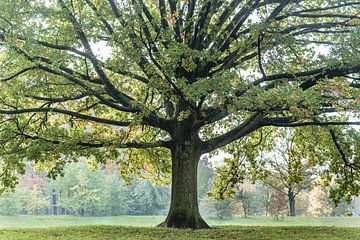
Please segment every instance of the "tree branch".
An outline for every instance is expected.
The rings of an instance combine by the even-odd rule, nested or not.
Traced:
[[[113,146],[120,149],[129,148],[135,148],[139,149],[152,148],[162,147],[169,148],[169,142],[164,141],[148,142],[139,142],[141,143],[136,142],[120,143],[98,142],[99,143],[87,142],[79,141],[74,143],[74,145],[81,146],[89,148],[102,148],[108,146]],[[38,136],[34,136],[28,135],[24,133],[20,133],[19,135],[26,138],[27,139],[35,140],[39,140],[54,144],[56,145],[61,144],[65,144],[65,142],[63,142],[56,140],[52,140],[43,138]]]
[[[246,120],[241,124],[228,132],[210,140],[203,142],[203,153],[207,153],[224,146],[233,141],[241,138],[253,132],[263,126],[263,117],[261,113],[255,113]]]
[[[0,114],[5,115],[14,115],[28,113],[52,113],[50,112],[58,113],[69,116],[75,117],[79,119],[96,122],[106,124],[117,126],[129,126],[131,123],[131,121],[127,122],[101,118],[83,114],[63,109],[55,108],[51,107],[45,108],[38,108],[18,109],[12,110],[0,109]]]

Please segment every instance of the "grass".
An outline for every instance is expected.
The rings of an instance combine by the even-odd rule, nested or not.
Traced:
[[[0,240],[40,240],[44,239],[55,240],[90,240],[95,239],[108,240],[112,239],[117,240],[155,240],[159,239],[164,240],[171,239],[186,240],[184,239],[205,240],[217,239],[244,240],[287,240],[294,239],[299,240],[303,239],[310,240],[360,240],[360,218],[353,217],[351,218],[321,218],[307,217],[285,218],[282,220],[276,221],[270,218],[263,217],[237,218],[222,220],[211,218],[206,219],[208,223],[216,227],[212,230],[192,230],[162,229],[151,227],[162,221],[164,217],[158,216],[142,216],[100,217],[40,216],[9,216],[11,217],[0,216]]]
[[[95,239],[110,240],[155,240],[159,239],[164,240],[171,240],[175,239],[180,240],[190,239],[199,240],[209,240],[213,239],[222,240],[282,240],[286,239],[307,240],[318,240],[322,239],[331,240],[353,240],[360,239],[360,229],[356,228],[333,227],[246,227],[240,226],[220,227],[210,230],[186,230],[170,229],[148,228],[131,227],[109,226],[88,226],[84,227],[51,228],[41,229],[8,229],[0,230],[0,240],[39,240],[43,239],[70,240],[91,240]]]
[[[62,216],[0,216],[0,228],[44,228],[53,227],[101,225],[124,226],[147,227],[155,226],[163,220],[164,220],[164,216],[130,216],[108,217],[84,217]],[[299,217],[291,218],[287,217],[282,220],[275,220],[269,217],[251,217],[247,218],[235,218],[222,220],[215,218],[206,218],[206,220],[210,225],[223,226],[233,225],[240,226],[323,226],[330,227],[328,226],[347,227],[360,227],[360,217]]]

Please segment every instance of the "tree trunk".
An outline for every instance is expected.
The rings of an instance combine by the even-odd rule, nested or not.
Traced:
[[[291,186],[288,191],[288,195],[289,209],[289,216],[296,216],[295,209],[295,197],[294,193],[291,188]]]
[[[53,188],[52,195],[52,199],[51,197],[52,201],[52,213],[53,215],[57,215],[58,210],[57,209],[57,196],[55,191]]]
[[[210,228],[208,224],[201,217],[199,212],[197,194],[197,168],[201,153],[196,148],[193,143],[186,142],[183,144],[177,144],[172,150],[172,179],[171,202],[170,210],[165,221],[157,226],[159,227],[182,228],[191,228],[193,229]]]
[[[244,201],[242,201],[242,205],[244,213],[244,217],[247,218],[248,217],[246,205],[245,205]]]

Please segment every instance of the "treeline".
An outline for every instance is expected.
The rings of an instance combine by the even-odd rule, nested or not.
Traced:
[[[131,215],[165,215],[169,207],[171,190],[169,186],[158,186],[149,180],[135,179],[128,185],[120,178],[118,172],[114,169],[104,167],[95,171],[90,170],[85,160],[80,162],[68,164],[65,169],[64,176],[53,180],[48,179],[45,173],[36,173],[30,163],[27,167],[26,175],[22,177],[16,191],[3,194],[0,198],[0,215],[13,215],[17,214],[44,215],[108,216]],[[222,218],[237,216],[272,216],[276,218],[290,214],[289,207],[289,196],[285,192],[289,190],[275,178],[269,178],[265,181],[252,184],[246,181],[237,187],[237,191],[233,198],[220,201],[208,196],[208,192],[212,190],[215,177],[215,171],[208,160],[204,157],[199,164],[198,192],[200,209],[204,215]],[[349,207],[343,201],[337,206],[333,205],[324,188],[313,180],[306,187],[302,187],[294,202],[297,215],[306,216],[342,216],[348,214],[357,214],[358,205],[356,201]],[[277,176],[275,171],[272,176]]]
[[[288,195],[261,182],[254,184],[247,182],[239,187],[238,191],[233,198],[222,200],[215,200],[207,196],[200,201],[200,208],[203,214],[209,216],[213,216],[221,219],[236,216],[248,217],[249,216],[270,216],[276,219],[280,219],[286,216],[290,216],[288,197]],[[296,216],[309,216],[324,217],[337,216],[358,215],[360,214],[358,201],[354,201],[351,205],[347,205],[343,199],[336,207],[332,202],[323,188],[314,185],[311,190],[304,190],[301,194],[297,196],[295,207],[296,211]]]
[[[64,171],[64,176],[53,180],[48,179],[44,173],[35,173],[31,165],[28,166],[26,175],[22,178],[19,185],[14,192],[5,193],[0,199],[0,215],[7,215],[22,214],[41,215],[45,214],[54,215],[104,216],[110,215],[114,216],[123,215],[148,215],[165,214],[169,203],[170,190],[168,186],[156,186],[149,180],[134,179],[130,185],[126,185],[124,181],[120,179],[119,174],[113,169],[108,170],[102,169],[94,171],[90,170],[86,162],[70,163]]]

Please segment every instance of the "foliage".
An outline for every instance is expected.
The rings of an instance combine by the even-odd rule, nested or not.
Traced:
[[[160,186],[156,187],[151,182],[147,181],[140,180],[136,180],[129,189],[126,194],[128,205],[128,209],[127,214],[134,215],[154,215],[159,213],[159,209],[165,211],[168,206],[169,202],[169,188]]]
[[[0,198],[0,214],[5,215],[26,214],[30,215],[39,214],[57,214],[99,216],[112,215],[116,216],[123,215],[154,215],[162,213],[162,215],[169,205],[169,188],[166,186],[156,186],[148,180],[142,180],[134,179],[128,187],[115,169],[100,169],[92,171],[87,161],[82,161],[67,165],[64,170],[64,176],[54,180],[49,180],[41,173],[37,173],[31,170],[31,165],[28,166],[28,173],[20,180],[20,184],[13,193],[9,192],[4,195]],[[53,195],[55,195],[55,202],[53,202]]]
[[[280,216],[281,217],[285,216],[287,211],[287,195],[282,192],[278,190],[275,190],[273,194],[271,196],[271,202],[269,210],[269,214],[272,216],[274,216],[276,220],[278,220]]]
[[[206,156],[201,159],[200,159],[198,167],[198,196],[200,199],[206,196],[213,186],[212,187],[212,182],[215,176],[214,170],[211,163],[208,158],[207,156]]]
[[[40,215],[45,214],[46,209],[48,205],[48,198],[47,200],[43,193],[43,189],[39,186],[35,185],[31,187],[23,187],[25,188],[19,190],[17,194],[19,194],[18,198],[20,202],[21,206],[21,212],[25,214],[31,214]]]
[[[216,168],[217,177],[214,184],[215,189],[209,194],[217,199],[223,199],[229,197],[234,197],[238,189],[237,185],[242,183],[247,180],[253,183],[257,180],[266,178],[269,172],[264,169],[266,162],[263,156],[264,151],[272,149],[273,144],[271,138],[269,141],[263,142],[263,132],[262,131],[253,134],[247,138],[240,141],[229,144],[225,149],[225,151],[232,154],[228,157],[224,157],[224,164],[221,166]],[[261,138],[259,143],[258,137]],[[270,131],[265,134],[270,134]]]
[[[320,185],[316,185],[310,192],[309,197],[309,202],[308,213],[315,216],[326,216],[330,215],[331,211],[331,207],[330,206],[325,203],[327,203],[326,198],[326,194],[323,189]]]
[[[118,172],[115,168],[92,171],[85,160],[76,164],[70,164],[65,168],[64,177],[59,178],[51,183],[49,187],[54,190],[58,194],[59,202],[59,207],[64,208],[72,214],[89,215],[122,215],[126,214],[131,215],[153,215],[166,208],[168,204],[169,196],[169,191],[166,187],[154,186],[150,181],[146,180],[133,179],[131,185],[127,186],[120,178]]]
[[[129,208],[127,200],[129,192],[130,191],[127,191],[126,187],[117,174],[112,173],[112,174],[107,175],[104,182],[105,186],[101,187],[104,189],[105,193],[103,193],[102,198],[103,203],[104,207],[103,214],[106,215],[111,215],[116,216],[123,215],[127,213]]]
[[[7,193],[3,195],[2,196],[0,199],[0,215],[14,215],[18,213],[19,213],[20,205],[19,199],[17,197],[16,199],[15,193]]]
[[[58,196],[59,200],[59,206],[65,208],[72,213],[77,213],[82,215],[85,213],[90,214],[93,212],[101,212],[103,208],[103,204],[104,200],[103,198],[104,192],[102,191],[104,184],[104,173],[100,170],[93,172],[88,168],[86,162],[81,162],[77,165],[73,164],[66,166],[65,172],[68,176],[59,178],[54,182],[52,183],[50,188],[55,190],[55,192]]]
[[[240,202],[243,212],[243,216],[245,217],[249,217],[247,216],[257,214],[262,210],[261,207],[261,202],[260,205],[257,196],[261,192],[256,189],[256,186],[252,186],[251,184],[247,183],[243,183],[241,187],[242,188],[238,190],[236,195],[235,195],[234,199]]]

